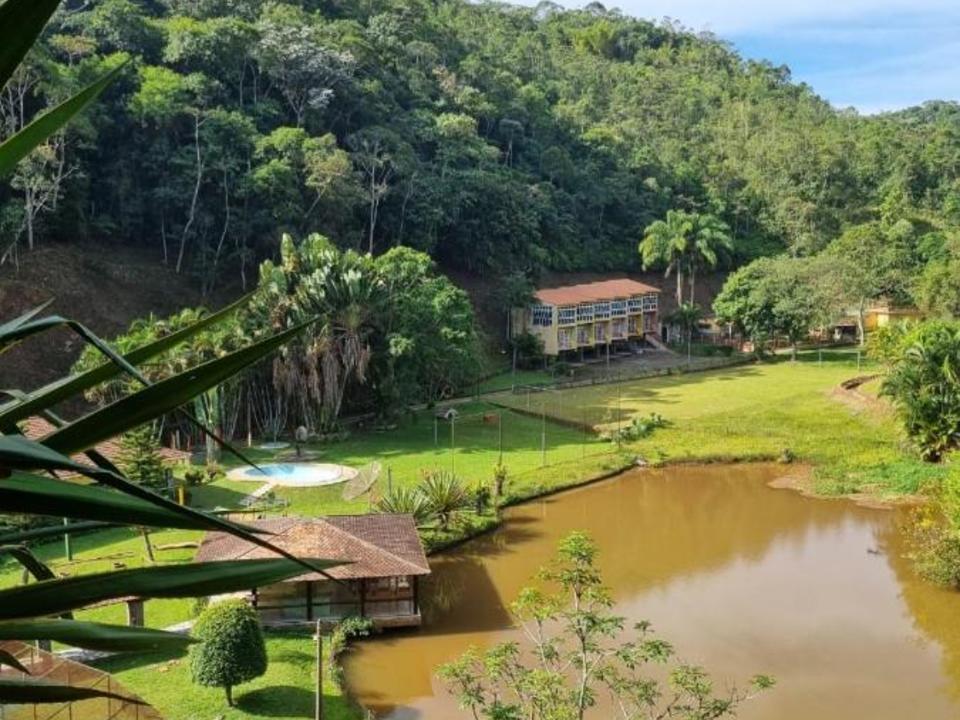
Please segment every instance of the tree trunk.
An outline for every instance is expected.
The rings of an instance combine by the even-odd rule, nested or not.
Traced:
[[[222,230],[214,255],[210,277],[209,284],[204,294],[212,292],[216,284],[217,278],[218,266],[229,227],[231,217],[229,195],[229,177],[227,171],[224,170],[223,182],[225,214]]]
[[[197,175],[194,189],[187,223],[184,227],[181,239],[175,271],[179,274],[181,272],[185,251],[186,242],[195,219],[197,203],[202,181],[203,169],[199,132],[201,123],[199,114],[195,116],[195,128],[194,137]]]
[[[865,346],[865,332],[864,303],[862,299],[858,306],[857,319],[858,341],[860,347]]]
[[[695,305],[695,290],[696,268],[691,266],[690,278],[689,282],[690,292],[689,301],[691,305]]]
[[[678,309],[682,306],[683,302],[682,296],[683,282],[683,275],[678,267],[677,272],[676,297]]]
[[[370,186],[371,200],[369,218],[368,253],[373,254],[375,227],[377,220],[377,216],[379,200],[377,196],[377,190],[375,180],[376,174],[375,170],[370,173]]]
[[[232,693],[232,686],[228,685],[224,687],[227,703],[229,707],[233,707],[234,703]]]

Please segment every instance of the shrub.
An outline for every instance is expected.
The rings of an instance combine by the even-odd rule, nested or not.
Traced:
[[[932,502],[927,506],[916,509],[910,515],[905,528],[912,547],[910,555],[919,574],[928,580],[960,591],[960,470],[954,469],[942,482]]]
[[[945,453],[957,447],[960,442],[960,322],[929,321],[918,326],[907,334],[882,386],[882,393],[891,398],[909,435],[917,444],[924,459],[938,462]]]
[[[193,681],[200,685],[224,688],[228,705],[233,706],[232,687],[263,675],[267,669],[266,647],[256,611],[241,599],[218,602],[203,610],[194,627],[194,635],[201,641],[190,650],[190,667]]]
[[[418,526],[425,524],[432,518],[433,514],[429,503],[425,496],[417,488],[397,487],[391,489],[377,504],[377,510],[382,513],[399,513],[412,515]]]
[[[606,438],[614,442],[621,441],[633,441],[645,438],[651,435],[655,429],[665,427],[668,423],[662,416],[656,413],[651,413],[648,417],[634,416],[626,427],[614,431],[606,435]]]
[[[441,530],[446,530],[455,516],[474,505],[471,494],[458,477],[452,473],[445,471],[434,471],[426,474],[419,489],[425,499],[432,514],[436,517],[438,525]]]

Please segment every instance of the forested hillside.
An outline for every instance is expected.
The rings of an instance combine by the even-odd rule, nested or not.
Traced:
[[[276,256],[281,233],[322,232],[342,247],[378,253],[402,244],[426,251],[447,268],[478,273],[638,269],[637,246],[645,227],[671,209],[717,214],[732,229],[735,263],[784,250],[807,255],[822,249],[851,225],[909,219],[929,256],[943,256],[943,231],[960,220],[960,114],[953,104],[933,104],[914,110],[871,118],[832,108],[778,65],[745,60],[720,39],[688,32],[680,26],[631,19],[595,3],[581,11],[564,11],[546,1],[534,9],[452,0],[96,0],[64,6],[36,49],[0,97],[1,132],[8,134],[110,65],[130,59],[124,75],[83,118],[34,154],[0,190],[0,254],[7,266],[44,243],[110,240],[147,247],[158,261],[194,278],[204,292],[224,282],[252,284],[259,260]]]

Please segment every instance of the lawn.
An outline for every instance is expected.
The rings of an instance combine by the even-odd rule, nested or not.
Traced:
[[[841,381],[877,370],[863,363],[859,368],[855,351],[824,352],[822,364],[813,350],[793,362],[786,358],[700,374],[683,374],[625,383],[528,394],[503,393],[494,400],[512,407],[540,409],[560,419],[609,428],[635,414],[659,413],[671,424],[629,447],[653,463],[777,458],[786,450],[814,466],[817,491],[827,494],[868,491],[882,496],[917,492],[925,483],[941,475],[942,469],[919,461],[906,448],[894,415],[876,400],[875,382],[864,393],[873,403],[842,402],[832,395]]]
[[[255,718],[302,718],[313,717],[315,699],[315,644],[309,633],[266,633],[269,664],[266,675],[234,688],[236,708],[228,708],[222,689],[201,687],[191,683],[188,658],[184,656],[117,656],[97,663],[98,667],[116,676],[123,685],[141,696],[164,716],[173,720],[235,720]],[[328,659],[325,652],[323,720],[354,720],[360,717],[358,709],[348,700],[332,677]]]
[[[424,471],[443,469],[453,471],[471,486],[490,481],[501,454],[512,480],[508,489],[519,496],[558,484],[568,484],[572,464],[578,465],[596,455],[610,455],[615,448],[592,433],[500,408],[484,402],[471,402],[457,405],[459,415],[453,422],[435,419],[432,413],[424,411],[404,420],[393,430],[382,432],[360,432],[337,444],[307,446],[308,451],[319,453],[319,461],[362,467],[376,461],[381,467],[381,475],[374,492],[382,494],[388,486],[412,485],[420,481]],[[289,511],[298,514],[351,513],[368,512],[371,500],[370,494],[353,501],[344,501],[342,485],[317,488],[277,488],[274,494],[290,503]]]
[[[518,370],[514,372],[508,370],[482,381],[479,385],[479,393],[488,393],[511,389],[515,385],[537,385],[550,384],[556,382],[556,377],[550,372],[542,370]]]

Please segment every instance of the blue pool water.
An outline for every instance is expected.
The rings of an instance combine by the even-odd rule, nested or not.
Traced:
[[[332,484],[347,480],[350,476],[345,467],[333,464],[305,463],[274,463],[261,465],[259,469],[253,468],[247,468],[235,474],[235,479],[258,480],[267,480],[278,485],[303,486],[316,486]]]

